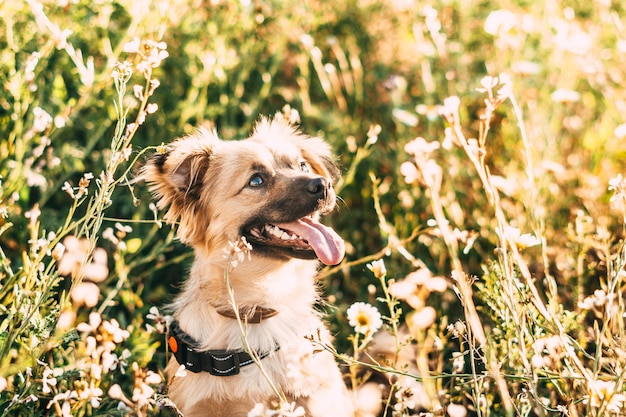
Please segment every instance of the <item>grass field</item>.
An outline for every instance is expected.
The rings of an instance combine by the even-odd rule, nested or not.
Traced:
[[[164,308],[185,277],[192,252],[174,239],[174,231],[163,223],[144,184],[132,181],[147,154],[198,126],[216,128],[222,138],[245,138],[259,116],[280,112],[299,123],[305,132],[326,138],[339,158],[344,178],[337,184],[341,207],[326,218],[347,242],[347,256],[341,265],[320,271],[337,354],[363,416],[626,416],[625,260],[626,188],[626,11],[621,1],[422,0],[265,1],[185,0],[21,0],[0,2],[0,294],[0,416],[177,415],[167,396]],[[249,416],[301,415],[285,403],[274,410],[256,407]],[[366,349],[374,347],[386,357],[368,357]]]

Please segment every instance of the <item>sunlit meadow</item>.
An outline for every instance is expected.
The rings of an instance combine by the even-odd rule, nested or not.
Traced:
[[[161,0],[152,1],[0,0],[0,414],[4,416],[178,415],[176,407],[168,398],[165,374],[167,317],[165,308],[187,273],[191,252],[174,239],[136,174],[148,154],[198,126],[216,127],[222,137],[244,138],[260,114],[280,113],[331,142],[342,168],[339,209],[325,219],[346,239],[347,256],[341,265],[319,271],[336,345],[318,347],[335,353],[361,416],[626,416],[625,252],[626,202],[626,12],[621,1],[456,1],[434,0],[281,1]],[[301,416],[303,410],[280,400],[273,410],[259,404],[248,416]],[[236,245],[231,248],[232,262],[245,262],[250,253]]]

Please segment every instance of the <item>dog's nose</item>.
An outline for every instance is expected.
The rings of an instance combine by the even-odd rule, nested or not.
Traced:
[[[322,177],[318,177],[310,180],[307,184],[306,189],[312,196],[318,196],[322,199],[326,194],[327,190],[329,189],[331,185],[329,181]]]

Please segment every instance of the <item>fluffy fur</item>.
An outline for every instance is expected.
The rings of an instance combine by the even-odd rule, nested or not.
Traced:
[[[149,184],[160,209],[166,210],[165,219],[171,223],[178,223],[178,237],[195,250],[195,260],[182,290],[173,303],[173,314],[183,331],[198,341],[202,350],[242,349],[242,336],[237,321],[219,314],[220,309],[231,308],[225,278],[226,269],[232,285],[238,307],[252,309],[260,307],[275,309],[278,315],[247,326],[247,339],[252,349],[263,353],[281,348],[260,361],[270,380],[288,399],[304,407],[308,416],[341,417],[354,415],[352,405],[333,355],[315,345],[311,338],[330,345],[331,338],[315,305],[320,299],[315,277],[319,256],[327,263],[337,263],[343,255],[343,247],[333,232],[318,224],[316,218],[334,209],[336,197],[331,185],[340,173],[333,162],[329,146],[319,138],[306,136],[282,119],[263,119],[257,125],[251,137],[240,141],[221,141],[214,132],[203,130],[175,141],[164,152],[153,155],[143,169],[142,176]],[[258,403],[275,404],[277,398],[266,379],[255,364],[242,367],[239,375],[224,377],[189,372],[183,377],[173,377],[179,365],[173,357],[166,370],[170,379],[170,397],[185,416],[245,416]],[[287,228],[296,223],[312,224],[325,236],[320,244],[314,245],[297,238],[290,242],[276,242],[265,234],[256,240],[263,224],[281,224],[288,234],[295,234]],[[251,257],[230,268],[225,255],[230,243],[237,241],[244,235],[252,245]]]

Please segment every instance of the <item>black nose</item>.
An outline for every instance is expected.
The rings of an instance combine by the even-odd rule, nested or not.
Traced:
[[[326,179],[322,177],[318,177],[310,180],[309,181],[306,186],[306,190],[313,196],[316,196],[320,198],[325,198],[327,191],[330,187],[330,182],[326,180]]]

